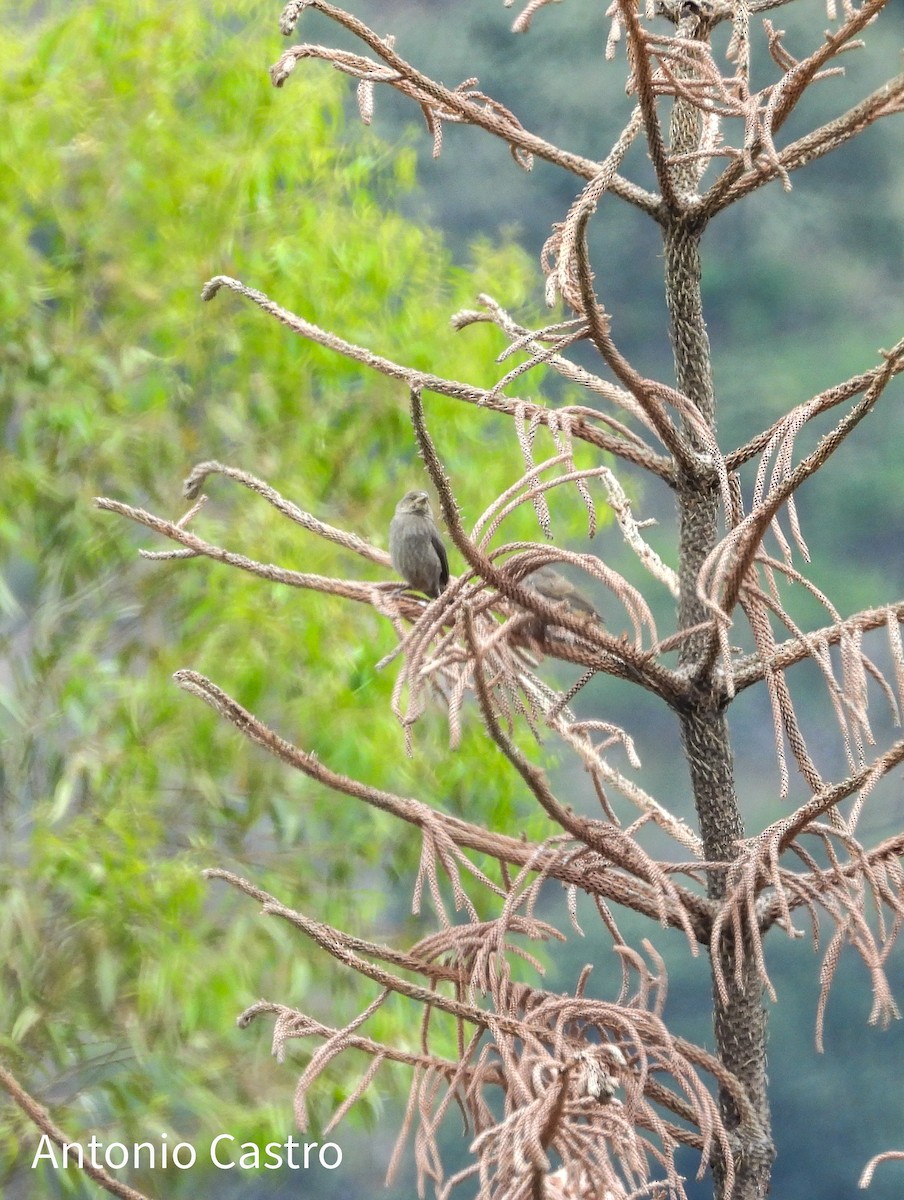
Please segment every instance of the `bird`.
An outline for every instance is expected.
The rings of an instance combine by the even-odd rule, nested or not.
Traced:
[[[545,599],[557,603],[563,603],[571,613],[583,613],[602,623],[603,619],[593,605],[575,585],[563,575],[547,564],[536,569],[525,577],[524,583]],[[541,622],[541,630],[545,633],[545,622]]]
[[[413,490],[407,492],[397,504],[389,529],[389,551],[392,565],[410,586],[433,598],[439,596],[449,583],[449,570],[447,554],[432,514],[428,493],[421,491]]]

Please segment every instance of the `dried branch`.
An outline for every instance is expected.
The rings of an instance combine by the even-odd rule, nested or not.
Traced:
[[[663,134],[656,109],[651,66],[647,48],[646,36],[638,18],[634,0],[618,0],[619,15],[628,33],[628,54],[632,69],[632,79],[638,95],[650,157],[653,164],[663,201],[668,210],[677,211],[679,204],[669,167]]]
[[[429,391],[510,416],[520,410],[527,411],[542,424],[549,425],[557,420],[557,411],[517,398],[493,396],[491,391],[410,368],[375,354],[326,331],[281,307],[260,292],[222,274],[208,281],[202,290],[202,299],[210,301],[223,286],[243,295],[299,335],[390,378],[405,382],[410,389]],[[571,421],[571,432],[574,437],[602,450],[609,450],[626,458],[630,457],[630,449],[598,430],[581,415]],[[655,460],[646,460],[652,468],[657,470]]]
[[[238,1028],[247,1028],[260,1016],[274,1016],[276,1020],[273,1038],[273,1053],[279,1062],[284,1061],[286,1042],[292,1039],[311,1036],[333,1039],[343,1031],[323,1024],[304,1014],[277,1003],[261,1000],[250,1006],[237,1019]],[[366,1038],[353,1036],[345,1039],[344,1048],[357,1049],[375,1058],[414,1067],[429,1067],[442,1070],[443,1065],[437,1056],[410,1052]],[[450,1075],[454,1073],[458,1064],[449,1060],[446,1067]],[[229,872],[218,875],[230,883]]]
[[[0,1085],[39,1130],[60,1149],[77,1144],[62,1131],[52,1120],[49,1114],[19,1083],[8,1069],[0,1062]],[[76,1162],[77,1167],[107,1192],[126,1200],[150,1200],[145,1194],[121,1182],[111,1175],[102,1167],[96,1166],[92,1160],[80,1155]]]
[[[815,647],[836,645],[847,635],[855,632],[862,633],[883,627],[904,622],[904,600],[883,607],[861,611],[831,625],[820,628],[777,645],[768,659],[763,660],[756,655],[735,664],[733,671],[734,690],[738,692],[764,679],[767,674],[782,672],[812,656]]]
[[[755,120],[756,133],[745,148],[746,155],[737,157],[716,180],[702,199],[701,214],[707,219],[725,207],[727,203],[750,190],[759,182],[758,169],[753,164],[758,154],[765,149],[766,161],[762,168],[766,175],[761,182],[779,176],[787,180],[787,172],[809,160],[804,157],[798,162],[793,155],[785,162],[774,146],[773,139],[810,85],[820,74],[831,59],[847,48],[852,39],[885,8],[889,0],[865,0],[858,11],[848,6],[846,20],[836,32],[826,31],[823,45],[799,63],[789,59],[782,80],[750,100],[763,114]],[[746,186],[735,195],[734,191],[743,175]],[[766,11],[753,4],[750,11]]]
[[[738,173],[734,182],[718,195],[715,183],[704,201],[704,210],[709,217],[778,177],[785,177],[792,172],[822,157],[845,144],[881,118],[904,112],[904,73],[886,82],[862,101],[826,124],[788,144],[783,150],[776,152],[775,158]]]
[[[858,1187],[862,1189],[868,1188],[871,1184],[873,1175],[877,1166],[887,1161],[904,1161],[904,1151],[888,1151],[873,1157],[867,1164],[864,1169],[858,1182]]]
[[[572,867],[568,858],[542,851],[527,839],[491,832],[484,827],[447,815],[421,802],[375,788],[331,770],[317,755],[306,752],[281,738],[204,676],[190,670],[179,670],[173,678],[180,687],[204,701],[250,739],[287,764],[335,792],[348,795],[460,847],[475,850],[501,862],[522,866],[531,860],[547,876],[584,889],[659,920],[663,918],[663,907],[653,889],[636,879],[629,879],[612,869],[600,870],[593,863],[585,869]],[[711,906],[705,898],[672,884],[673,894],[680,899],[682,912],[672,911],[670,903],[665,906],[665,921],[669,926],[686,929],[689,920],[697,940],[708,935]]]
[[[210,872],[264,902],[266,912],[283,913],[339,961],[378,982],[385,990],[344,1029],[332,1029],[288,1007],[259,1002],[240,1017],[243,1026],[264,1013],[275,1015],[274,1051],[281,1059],[287,1039],[314,1036],[325,1038],[298,1082],[295,1110],[302,1129],[306,1126],[305,1094],[335,1056],[350,1048],[363,1051],[374,1060],[352,1096],[358,1096],[384,1060],[405,1063],[416,1068],[411,1097],[420,1115],[419,1144],[429,1155],[434,1179],[443,1177],[434,1135],[454,1095],[471,1119],[476,1136],[474,1147],[486,1172],[512,1172],[504,1147],[514,1139],[527,1153],[515,1151],[515,1161],[543,1165],[528,1147],[538,1144],[568,1161],[592,1163],[602,1154],[601,1168],[615,1180],[614,1167],[645,1178],[647,1153],[653,1156],[681,1188],[672,1163],[673,1146],[684,1142],[701,1150],[704,1164],[716,1152],[731,1165],[732,1150],[713,1099],[697,1071],[710,1073],[735,1096],[744,1121],[755,1128],[756,1118],[738,1081],[703,1049],[669,1034],[657,1014],[645,1009],[658,984],[639,955],[630,954],[641,985],[634,999],[623,1005],[584,998],[580,984],[572,998],[513,984],[504,970],[483,975],[491,993],[489,1009],[408,983],[359,957],[348,935],[286,909],[259,889],[226,871]],[[359,1035],[357,1031],[385,1000],[387,988],[421,1002],[428,1012],[442,1012],[489,1032],[489,1042],[471,1036],[455,1064],[432,1053],[426,1040],[419,1055],[396,1051]],[[479,943],[498,946],[493,924],[458,926],[440,941],[420,944],[419,955],[451,954],[453,961],[476,960]],[[487,1087],[502,1089],[506,1107],[502,1120],[494,1116],[482,1095]],[[691,1130],[663,1121],[650,1101],[693,1123]],[[447,974],[428,961],[415,968],[433,980]],[[358,942],[362,949],[384,958],[396,952]],[[673,1076],[677,1093],[652,1076],[664,1071]],[[637,1131],[646,1128],[658,1136],[658,1147]],[[331,1125],[350,1107],[348,1099],[340,1105]],[[627,1090],[624,1105],[613,1096],[622,1085]],[[426,1107],[424,1085],[433,1078]],[[413,960],[399,959],[408,970]]]
[[[187,499],[192,500],[198,496],[205,481],[212,474],[224,475],[266,499],[281,514],[310,532],[356,553],[365,558],[382,566],[390,565],[389,555],[356,535],[328,525],[283,498],[277,490],[249,473],[214,461],[207,461],[194,466],[184,484],[183,493]]]
[[[573,261],[580,297],[580,310],[587,320],[591,338],[598,351],[615,375],[631,393],[659,438],[673,456],[677,466],[690,470],[695,465],[692,451],[666,413],[662,395],[667,389],[639,375],[618,350],[609,332],[608,318],[595,293],[586,237],[586,226],[595,207],[592,192],[585,192],[583,205],[579,197],[572,243],[563,244],[561,254]],[[684,409],[690,406],[690,400],[670,390],[670,398],[675,397]]]
[[[904,760],[904,740],[895,743],[872,763],[839,783],[825,788],[795,812],[764,830],[760,840],[774,846],[776,856],[786,849],[802,830],[818,817],[836,807],[843,800],[857,792],[870,792],[878,781]]]
[[[526,1031],[523,1023],[504,1014],[486,1011],[472,1004],[448,997],[430,987],[411,982],[368,961],[352,948],[352,939],[341,931],[322,922],[311,920],[296,910],[287,909],[272,897],[266,897],[263,910],[268,913],[290,914],[291,922],[343,966],[377,983],[386,990],[471,1023],[481,1029],[491,1028],[520,1038]],[[396,955],[387,947],[380,950],[379,957],[386,959],[395,959],[404,970],[419,970],[429,976],[444,974],[419,967],[413,957]],[[248,892],[252,885],[228,872],[218,871],[212,874]],[[526,1032],[543,1033],[544,1029],[531,1030]]]
[[[798,428],[835,406],[864,392],[878,383],[890,367],[892,377],[904,371],[904,358],[900,357],[891,362],[889,360],[828,389],[793,409],[757,435],[743,446],[725,456],[726,467],[729,472],[733,472],[771,445],[791,427]]]
[[[175,522],[165,520],[145,511],[109,498],[97,497],[95,503],[96,507],[128,518],[184,546],[192,556],[204,556],[237,568],[271,582],[328,593],[363,603],[382,605],[381,592],[398,591],[399,583],[394,581],[384,583],[347,580],[305,573],[258,562],[210,543]],[[388,554],[352,535],[325,525],[297,510],[301,517],[309,519],[305,527],[335,541],[371,560],[390,567]],[[138,551],[145,558],[175,557],[180,552],[160,552]],[[409,615],[421,612],[421,604],[412,600],[408,608]]]
[[[823,44],[807,58],[795,65],[782,82],[779,102],[775,105],[772,120],[772,130],[778,131],[792,112],[808,87],[825,65],[868,25],[873,21],[888,4],[890,0],[864,0],[857,11],[851,5],[847,13],[847,18],[836,32],[825,31]]]
[[[901,369],[904,358],[904,338],[890,352],[883,352],[886,361],[865,391],[863,397],[797,466],[774,483],[766,497],[711,552],[701,569],[698,584],[698,594],[703,602],[718,618],[723,630],[736,604],[742,587],[746,582],[763,536],[779,510],[806,480],[822,467],[864,417],[870,412],[881,397],[888,382]],[[718,634],[713,637],[700,674],[707,675],[719,650],[720,639]]]
[[[302,45],[289,48],[271,69],[273,85],[280,88],[299,61],[309,57],[323,58],[347,73],[392,86],[419,104],[436,139],[443,119],[473,125],[505,141],[514,150],[539,157],[583,178],[593,178],[600,164],[557,147],[525,129],[504,106],[480,94],[478,98],[471,99],[466,88],[450,89],[421,73],[394,51],[391,39],[382,38],[353,15],[322,0],[310,0],[310,5],[352,33],[369,47],[389,70],[383,69],[372,60],[325,47]],[[659,200],[627,180],[616,178],[612,184],[613,192],[644,211],[653,211]],[[283,21],[280,26],[287,35],[295,24]]]
[[[849,903],[843,884],[853,879],[858,890],[865,860],[860,857],[860,872],[846,876],[842,871],[821,876],[822,890],[817,893],[810,882],[779,870],[779,858],[804,831],[817,831],[818,817],[835,810],[842,801],[856,793],[866,796],[881,778],[904,760],[904,741],[899,741],[867,766],[841,782],[824,788],[794,813],[770,825],[746,846],[743,853],[728,867],[724,902],[712,925],[711,944],[715,983],[721,997],[727,996],[727,982],[716,949],[727,928],[734,929],[735,971],[740,976],[748,953],[753,954],[762,983],[776,999],[767,971],[762,941],[763,921],[757,907],[757,895],[769,885],[776,893],[769,908],[771,922],[779,922],[789,933],[792,929],[789,890],[805,887],[837,921],[836,937],[829,949],[836,954],[841,938],[848,935],[873,974],[875,995],[883,1001],[887,1013],[892,1003],[882,972],[882,958],[860,914],[862,902]],[[848,837],[848,844],[856,849],[856,844]]]
[[[455,329],[461,329],[471,324],[482,322],[492,322],[509,337],[510,343],[496,359],[500,363],[517,352],[530,352],[529,367],[541,363],[550,366],[566,379],[626,410],[643,423],[647,420],[629,392],[614,385],[564,357],[561,352],[586,336],[584,322],[574,319],[555,323],[538,330],[531,330],[520,324],[492,297],[481,292],[476,298],[486,311],[465,310],[454,315],[451,322]],[[642,450],[646,445],[638,435],[612,418],[590,408],[591,413],[608,424],[623,438]]]
[[[452,322],[455,328],[482,321],[492,321],[511,338],[510,344],[496,360],[500,362],[517,351],[531,351],[531,358],[521,367],[526,370],[541,363],[551,367],[567,380],[625,410],[647,428],[653,430],[650,420],[629,390],[610,383],[564,357],[560,351],[587,336],[586,323],[579,319],[565,322],[536,331],[531,331],[520,325],[490,296],[482,293],[477,299],[487,309],[487,313],[467,311],[456,314]],[[612,452],[658,474],[671,483],[674,474],[671,460],[655,454],[637,434],[604,412],[583,406],[570,405],[556,412],[584,416],[607,424],[617,433],[619,441],[612,447]],[[559,243],[552,238],[546,248],[555,249]],[[492,392],[504,385],[501,381]],[[551,342],[549,346],[542,345],[545,340]]]
[[[603,825],[574,814],[560,803],[551,790],[543,771],[529,762],[502,729],[491,704],[472,632],[472,651],[477,659],[476,681],[478,697],[488,732],[529,788],[541,806],[558,825],[584,844],[627,872],[652,885],[655,894],[661,898],[662,908],[660,921],[667,922],[668,901],[673,901],[672,911],[682,918],[691,949],[695,952],[693,929],[673,884],[655,861],[644,854],[633,838],[624,834],[613,825]]]
[[[829,890],[844,879],[854,879],[866,874],[872,878],[878,869],[887,869],[895,878],[894,898],[893,907],[900,908],[904,889],[899,859],[904,851],[904,834],[899,834],[885,840],[877,846],[867,851],[860,849],[847,863],[834,862],[830,868],[820,868],[802,853],[800,845],[796,842],[788,847],[812,868],[808,873],[792,875],[789,871],[781,876],[786,882],[784,895],[761,895],[758,902],[758,924],[764,932],[774,924],[784,923],[786,911],[791,912],[804,906],[809,908],[812,896]],[[814,929],[818,935],[818,927],[814,925]]]

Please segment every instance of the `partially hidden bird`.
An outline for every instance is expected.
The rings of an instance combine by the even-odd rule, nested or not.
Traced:
[[[428,494],[422,491],[413,490],[406,493],[398,503],[389,528],[389,551],[392,565],[411,587],[435,598],[446,588],[449,580],[449,568],[446,550],[433,517]]]
[[[524,583],[537,592],[544,598],[553,602],[564,603],[569,610],[586,614],[601,622],[603,619],[590,601],[568,578],[547,564],[525,576]]]

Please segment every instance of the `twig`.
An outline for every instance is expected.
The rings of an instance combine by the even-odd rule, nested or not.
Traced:
[[[18,1082],[9,1070],[0,1063],[0,1084],[36,1127],[48,1138],[61,1149],[76,1144],[52,1120],[48,1113]],[[121,1182],[82,1154],[78,1159],[76,1165],[107,1192],[126,1200],[150,1200],[147,1195]]]
[[[312,341],[382,374],[404,382],[410,389],[430,391],[514,417],[518,411],[528,410],[532,418],[547,426],[558,419],[555,411],[519,398],[492,396],[489,390],[441,377],[396,363],[324,330],[276,304],[264,294],[222,274],[208,281],[202,290],[202,299],[210,301],[223,286],[249,299],[296,333]],[[632,456],[631,448],[592,426],[585,418],[577,417],[571,426],[573,436],[602,450],[608,450],[627,458]],[[652,460],[637,454],[636,459],[661,473],[661,468]]]

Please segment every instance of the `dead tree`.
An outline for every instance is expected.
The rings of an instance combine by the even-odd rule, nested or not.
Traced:
[[[106,498],[100,505],[180,544],[151,557],[206,556],[269,579],[375,607],[398,631],[394,706],[408,739],[431,694],[447,707],[453,750],[466,696],[474,695],[487,734],[559,832],[540,844],[448,815],[440,804],[377,790],[280,737],[207,678],[183,669],[176,681],[285,763],[333,789],[417,827],[423,847],[414,900],[428,890],[438,919],[437,932],[405,950],[365,941],[292,909],[245,880],[214,870],[379,988],[377,996],[349,1026],[336,1029],[277,1001],[253,1005],[241,1020],[272,1016],[276,1053],[293,1037],[319,1041],[298,1084],[295,1114],[304,1128],[306,1095],[337,1053],[362,1052],[370,1066],[336,1115],[339,1120],[387,1061],[405,1064],[414,1077],[398,1148],[412,1133],[420,1179],[445,1198],[463,1181],[477,1181],[481,1198],[685,1196],[675,1149],[692,1146],[721,1199],[752,1200],[767,1195],[774,1153],[765,1067],[767,973],[763,945],[770,930],[799,937],[796,921],[808,918],[816,940],[830,921],[816,1031],[840,949],[852,944],[871,973],[875,1022],[898,1015],[883,968],[904,915],[903,832],[871,847],[858,841],[858,820],[878,782],[904,759],[904,740],[877,749],[870,722],[869,699],[880,695],[898,719],[904,689],[903,600],[843,616],[796,565],[808,555],[795,508],[797,490],[833,458],[904,366],[904,339],[860,373],[798,404],[736,449],[722,449],[701,293],[701,244],[710,223],[728,208],[843,145],[880,118],[904,111],[904,75],[898,75],[831,122],[786,142],[781,130],[811,84],[839,71],[838,59],[890,2],[827,0],[831,32],[814,31],[815,50],[796,60],[764,13],[791,0],[612,0],[608,57],[624,56],[636,107],[602,162],[548,143],[470,79],[450,88],[423,74],[384,36],[326,0],[290,0],[280,26],[288,37],[305,8],[316,9],[359,39],[358,53],[299,41],[271,69],[278,88],[304,60],[321,59],[356,79],[362,118],[370,122],[376,84],[392,87],[419,105],[439,154],[445,123],[461,123],[506,142],[521,168],[538,156],[576,176],[582,189],[543,249],[547,301],[564,305],[566,317],[541,329],[524,328],[490,295],[453,319],[457,328],[491,322],[506,339],[499,361],[516,360],[499,378],[478,387],[396,363],[295,315],[243,282],[219,276],[205,285],[204,299],[231,288],[297,334],[405,385],[417,444],[465,570],[427,604],[388,578],[378,584],[281,570],[226,551],[192,531],[201,501],[177,524]],[[633,206],[660,226],[675,368],[673,383],[643,377],[619,348],[589,260],[587,229],[616,200]],[[615,719],[579,720],[571,704],[578,690],[600,675],[615,676],[655,696],[678,717],[696,808],[695,828],[616,768],[617,752],[636,760],[631,738]],[[590,896],[621,961],[621,992],[611,1003],[586,996],[586,971],[567,997],[515,980],[510,963],[524,939],[547,941],[563,934],[536,914],[538,895],[550,880],[566,887],[574,924],[577,893]],[[524,472],[467,527],[428,424],[429,392],[509,416],[526,464]],[[531,504],[546,540],[552,536],[546,496],[554,488],[573,489],[594,524],[598,505],[609,506],[649,591],[665,588],[676,598],[675,628],[660,633],[642,591],[596,557],[549,543],[500,540],[507,518],[519,505]],[[620,907],[679,931],[712,977],[716,1054],[676,1036],[664,1021],[665,971],[649,943],[632,947],[619,929]],[[786,816],[754,834],[745,827],[726,715],[733,698],[754,685],[768,692]],[[528,586],[526,574],[554,560],[596,579],[627,612],[632,633],[621,636]],[[818,667],[850,768],[845,779],[823,778],[795,708],[795,667],[808,659]],[[191,501],[213,473],[259,494],[302,529],[388,568],[386,552],[295,507],[265,483],[238,469],[206,461],[186,481]],[[606,459],[674,493],[678,531],[672,564],[655,553]],[[583,766],[600,809],[590,818],[562,802],[548,776],[522,749],[521,727],[560,739]],[[393,994],[422,1010],[421,1050],[414,1053],[371,1040],[360,1027]],[[449,1178],[441,1164],[436,1129],[454,1104],[466,1114],[472,1137],[468,1168]],[[511,393],[541,364],[584,391],[585,403],[558,407]],[[643,138],[657,181],[650,191],[621,174],[625,153]],[[799,628],[786,599],[803,588],[827,613],[819,628]],[[550,657],[580,666],[580,677],[564,694],[547,682]],[[809,453],[796,455],[797,434],[823,416],[830,427]],[[751,58],[772,58],[772,83],[751,90]],[[726,59],[716,58],[710,35],[724,21],[732,28]],[[671,858],[646,849],[653,826],[675,843]],[[452,1023],[459,1055],[444,1058],[434,1039]],[[596,349],[598,372],[578,364],[571,352],[581,342]],[[549,0],[530,0],[513,27],[523,32]],[[478,888],[495,904],[493,919],[481,919],[470,893]],[[599,452],[597,466],[577,468],[575,445]],[[538,432],[551,436],[552,455],[537,461]],[[874,660],[881,630],[888,648],[885,673]],[[744,629],[753,649],[735,649]]]

